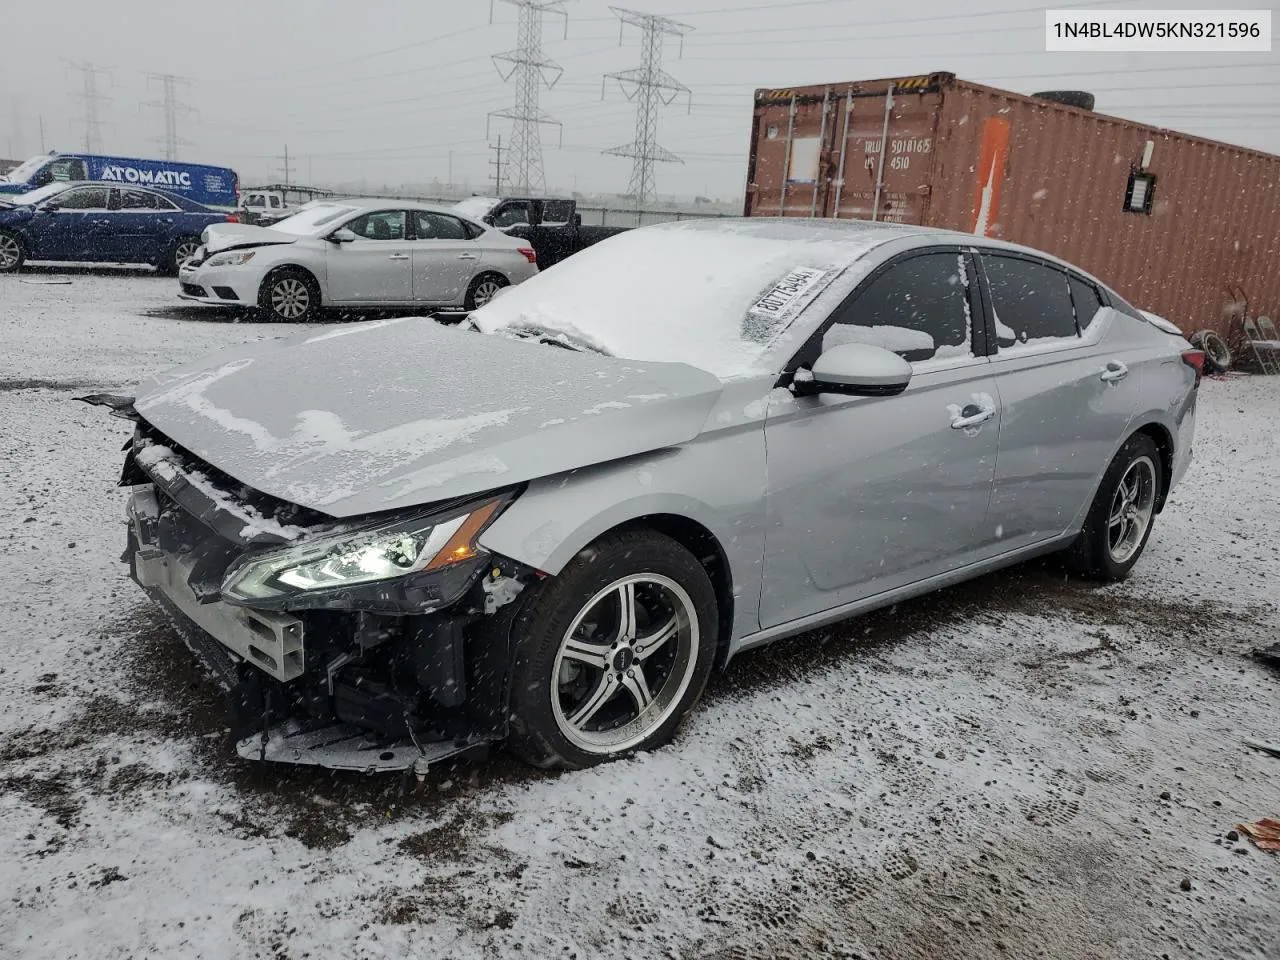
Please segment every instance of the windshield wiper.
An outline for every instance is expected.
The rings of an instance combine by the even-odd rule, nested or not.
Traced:
[[[610,355],[606,350],[584,338],[567,333],[544,325],[528,322],[524,322],[507,329],[517,336],[533,339],[540,343],[556,346],[576,352],[590,352],[605,356]]]

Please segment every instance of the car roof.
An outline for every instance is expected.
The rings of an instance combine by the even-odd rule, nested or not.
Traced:
[[[432,204],[397,198],[335,198],[318,199],[312,202],[318,204],[332,204],[338,206],[344,206],[367,211],[389,209],[417,210],[458,216],[457,211],[446,205]]]
[[[847,219],[816,219],[797,217],[771,217],[693,219],[653,225],[648,230],[692,229],[729,236],[752,237],[772,241],[790,241],[799,244],[818,243],[849,247],[851,261],[868,254],[873,248],[891,240],[916,240],[923,244],[950,244],[975,247],[984,250],[1015,252],[1048,261],[1086,277],[1104,286],[1100,281],[1078,266],[1042,250],[994,238],[958,231],[920,225]]]

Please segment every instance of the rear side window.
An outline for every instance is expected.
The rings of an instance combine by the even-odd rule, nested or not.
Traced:
[[[1075,310],[1078,330],[1082,333],[1088,328],[1103,305],[1096,287],[1081,278],[1069,274],[1069,285]]]
[[[917,256],[893,265],[869,283],[842,311],[823,339],[823,351],[846,342],[868,343],[894,352],[911,362],[970,355],[971,326],[965,258],[958,253],[938,253]]]
[[[166,200],[158,195],[136,190],[122,189],[120,193],[120,210],[170,210],[174,207]]]
[[[1065,272],[1044,264],[1018,258],[984,254],[983,259],[988,279],[994,312],[998,346],[1003,352],[1053,340],[1076,339],[1078,335],[1070,290]]]
[[[416,235],[419,240],[462,240],[471,239],[466,228],[461,220],[451,216],[425,211],[415,211],[415,217]]]

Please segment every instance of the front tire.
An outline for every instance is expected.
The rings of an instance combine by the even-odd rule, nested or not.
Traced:
[[[321,307],[321,294],[319,285],[313,276],[303,270],[295,268],[285,268],[270,273],[261,286],[259,296],[259,307],[267,314],[270,321],[284,323],[299,323],[310,322],[318,317]]]
[[[22,268],[26,258],[26,252],[20,237],[8,231],[0,230],[0,273],[7,273],[16,272]]]
[[[1081,533],[1067,554],[1068,565],[1079,575],[1099,581],[1117,581],[1126,578],[1144,550],[1154,524],[1156,505],[1163,480],[1163,465],[1156,443],[1146,434],[1135,434],[1126,441],[1104,474]]]
[[[716,650],[718,623],[716,593],[704,568],[690,552],[670,538],[646,529],[609,534],[578,554],[558,576],[544,582],[513,624],[514,656],[509,747],[524,760],[539,767],[582,768],[666,744],[702,694],[712,670]]]

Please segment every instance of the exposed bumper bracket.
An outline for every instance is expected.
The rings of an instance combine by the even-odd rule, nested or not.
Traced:
[[[270,728],[265,735],[256,735],[237,742],[237,753],[244,759],[273,761],[360,772],[386,772],[412,769],[419,759],[425,759],[429,767],[444,760],[487,750],[488,741],[475,739],[456,740],[424,743],[420,749],[411,742],[378,740],[375,735],[347,724],[333,724],[317,729],[303,729],[292,721]]]

